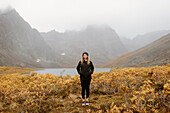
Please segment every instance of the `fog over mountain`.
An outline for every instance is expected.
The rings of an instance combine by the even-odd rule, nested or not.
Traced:
[[[55,30],[45,33],[41,33],[44,38],[51,48],[54,48],[56,52],[59,52],[60,54],[65,53],[65,60],[67,60],[70,62],[75,62],[78,60],[76,59],[81,59],[81,54],[85,51],[89,52],[91,59],[93,60],[96,65],[101,65],[119,56],[127,51],[126,49],[120,40],[119,36],[117,34],[111,27],[107,26],[98,26],[89,25],[86,29],[78,31],[70,31],[63,33],[56,32]]]
[[[123,36],[129,38],[127,39],[131,39],[139,34],[144,34],[153,31],[166,30],[170,29],[170,23],[169,25],[170,15],[170,0],[113,0],[0,0],[0,10],[12,7],[16,9],[19,14],[34,28],[41,32],[47,32],[53,29],[60,32],[63,32],[67,30],[80,30],[88,25],[95,24],[106,24],[112,27],[116,32],[119,36]]]
[[[89,25],[85,28],[77,31],[73,30],[69,30],[65,32],[60,32],[53,30],[46,32],[40,32],[34,28],[22,18],[14,8],[4,12],[1,12],[0,17],[0,66],[11,66],[34,67],[75,67],[80,59],[81,61],[82,53],[86,50],[89,54],[91,59],[96,67],[101,67],[120,56],[129,52],[137,50],[144,46],[153,42],[163,36],[169,33],[169,30],[164,30],[146,33],[147,34],[136,36],[133,40],[127,39],[122,37],[120,38],[114,29],[108,25]]]
[[[15,10],[12,10],[7,12],[0,15],[0,47],[1,45],[0,52],[0,66],[13,66],[36,67],[72,67],[76,65],[81,58],[82,53],[85,51],[89,52],[90,57],[94,62],[95,66],[102,65],[128,51],[126,49],[120,40],[118,35],[113,29],[108,26],[96,26],[90,25],[85,29],[78,31],[69,31],[61,33],[54,31],[49,32],[40,34],[38,30],[32,28]]]

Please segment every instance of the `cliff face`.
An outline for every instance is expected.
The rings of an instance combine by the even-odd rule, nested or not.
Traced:
[[[85,51],[87,51],[89,53],[90,57],[94,62],[94,64],[98,66],[104,64],[109,61],[121,55],[127,51],[126,49],[120,40],[118,36],[114,30],[108,26],[88,26],[86,29],[78,31],[69,31],[62,33],[57,32],[54,30],[50,32],[45,33],[41,33],[44,38],[49,45],[50,46],[56,50],[59,54],[65,53],[65,60],[69,61],[67,62],[72,62],[73,64],[78,63],[78,59],[79,61],[81,57],[81,54]]]
[[[52,52],[50,47],[49,47],[36,29],[32,29],[30,25],[25,21],[23,19],[15,10],[12,10],[10,11],[0,15],[0,53],[1,57],[0,61],[1,61],[0,65],[3,66],[32,66],[41,67],[45,66],[43,64],[44,62],[48,62],[54,57],[53,50]],[[39,60],[40,58],[41,62],[36,62],[38,58]]]
[[[125,67],[138,66],[136,67],[146,66],[163,65],[163,64],[170,63],[170,34],[168,34],[164,36],[155,41],[150,44],[132,52],[127,53],[115,59],[108,63],[109,64],[104,65],[104,67],[121,66]]]

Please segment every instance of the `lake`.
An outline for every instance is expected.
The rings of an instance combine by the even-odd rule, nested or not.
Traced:
[[[45,68],[45,69],[37,71],[32,71],[35,72],[42,74],[46,74],[47,73],[52,74],[58,76],[56,75],[60,75],[64,76],[68,74],[69,75],[73,76],[77,74],[78,74],[76,68]],[[95,67],[94,72],[100,72],[104,71],[109,72],[111,68],[96,68]]]

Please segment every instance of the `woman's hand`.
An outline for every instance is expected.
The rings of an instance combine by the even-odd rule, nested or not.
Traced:
[[[81,74],[83,72],[81,70],[77,73]]]
[[[89,74],[92,74],[92,71],[90,69]]]

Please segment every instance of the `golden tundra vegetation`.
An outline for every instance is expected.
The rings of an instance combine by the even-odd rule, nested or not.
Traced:
[[[33,112],[42,113],[46,112],[51,113],[69,112],[76,113],[83,112],[88,113],[143,113],[147,112],[152,113],[163,113],[170,112],[170,64],[161,66],[145,67],[136,67],[112,68],[109,72],[105,72],[93,73],[90,88],[90,95],[89,99],[90,105],[83,107],[81,105],[81,88],[79,75],[72,76],[68,75],[62,77],[61,75],[57,76],[48,73],[44,74],[38,74],[34,72],[29,75],[30,71],[34,71],[34,69],[25,68],[17,67],[0,67],[0,112],[8,113],[9,112],[29,113]]]

